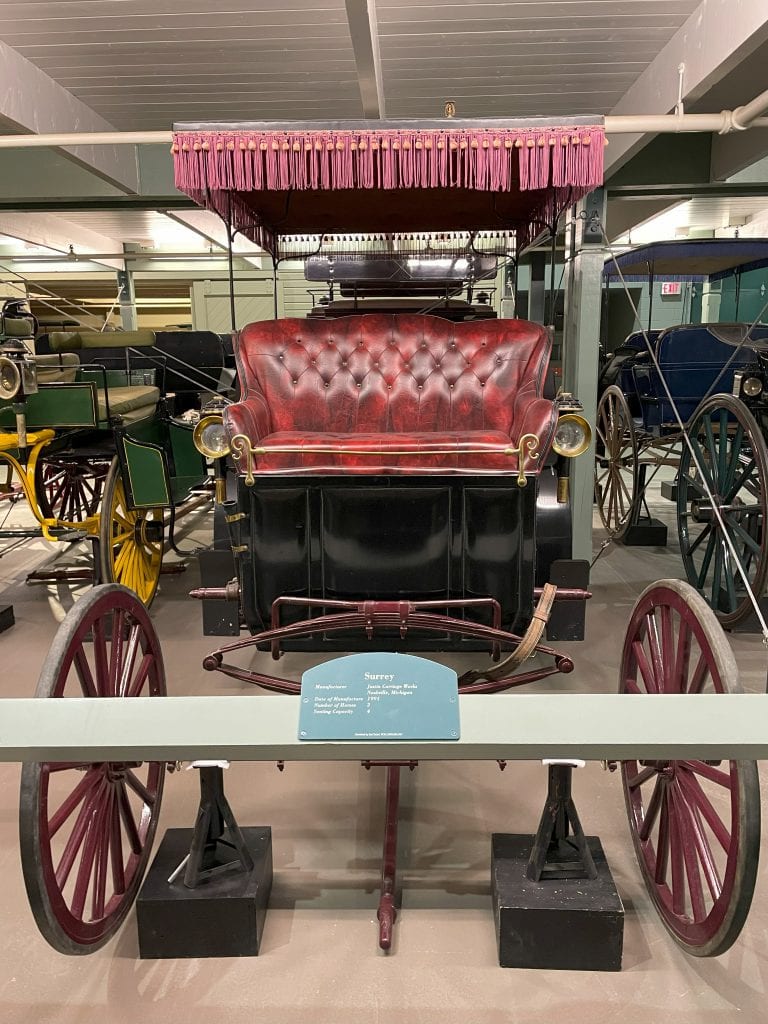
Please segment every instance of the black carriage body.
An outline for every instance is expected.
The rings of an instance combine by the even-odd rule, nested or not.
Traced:
[[[261,479],[252,487],[239,480],[237,508],[231,522],[241,592],[241,604],[246,626],[254,634],[269,626],[274,601],[279,597],[327,600],[398,600],[421,601],[495,599],[500,603],[502,628],[519,634],[529,625],[533,609],[536,548],[536,479],[530,479],[526,487],[519,488],[514,478],[478,476],[434,477],[371,477],[330,476],[319,478]],[[488,647],[470,639],[437,634],[419,636],[411,631],[404,641],[398,634],[376,636],[378,649],[446,650]],[[367,637],[340,634],[324,638],[322,647],[329,650],[369,649]],[[306,618],[307,608],[287,603],[280,610],[281,624]],[[317,639],[284,640],[284,649],[317,649]],[[464,613],[476,621],[491,623],[491,607],[471,608]]]

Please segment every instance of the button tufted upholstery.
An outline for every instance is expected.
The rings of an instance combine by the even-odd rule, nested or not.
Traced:
[[[244,433],[255,446],[300,448],[294,452],[268,452],[257,459],[257,469],[267,472],[325,472],[383,473],[517,471],[517,460],[497,450],[516,445],[522,433],[536,433],[540,439],[540,459],[526,462],[526,471],[537,473],[550,446],[556,419],[555,404],[541,395],[551,347],[549,332],[536,324],[518,320],[494,320],[454,324],[436,317],[414,314],[373,314],[329,321],[290,319],[250,324],[236,338],[235,351],[243,398],[223,413],[229,437]],[[468,448],[493,449],[477,453],[460,454]]]

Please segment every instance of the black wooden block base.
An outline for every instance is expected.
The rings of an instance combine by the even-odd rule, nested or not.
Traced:
[[[665,523],[658,519],[641,519],[638,523],[630,525],[625,533],[618,541],[625,546],[654,546],[663,547],[667,546],[668,529]]]
[[[0,633],[1,633],[10,628],[15,624],[15,618],[12,604],[4,606],[0,605]]]
[[[192,838],[192,829],[172,829],[167,831],[144,882],[137,901],[137,915],[140,955],[141,959],[251,956],[258,955],[272,881],[271,828],[242,828],[243,836],[255,862],[253,872],[232,871],[207,880],[194,889],[186,888],[182,871],[170,886],[167,880],[189,851]]]
[[[677,502],[677,485],[676,481],[662,481],[660,488],[661,497],[672,502]]]
[[[537,969],[620,971],[622,957],[624,912],[598,837],[586,837],[598,872],[596,880],[580,879],[530,881],[525,874],[534,836],[528,835],[493,834],[492,839],[492,895],[500,966]]]

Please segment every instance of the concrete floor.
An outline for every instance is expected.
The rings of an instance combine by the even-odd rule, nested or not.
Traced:
[[[236,764],[226,776],[229,798],[241,825],[272,825],[276,876],[261,956],[249,959],[138,961],[135,919],[131,915],[116,939],[92,957],[66,958],[51,950],[38,933],[25,899],[19,860],[17,828],[19,766],[0,764],[0,876],[3,880],[0,916],[0,1023],[101,1024],[187,1022],[205,1019],[239,1022],[354,1024],[391,1019],[418,1024],[534,1024],[556,1020],[696,1024],[765,1021],[768,980],[768,877],[763,864],[751,915],[739,942],[719,960],[693,960],[677,948],[657,919],[641,882],[628,833],[619,779],[593,764],[577,774],[575,795],[586,830],[602,839],[626,912],[624,965],[621,974],[503,970],[497,966],[488,872],[491,831],[533,831],[543,803],[546,771],[538,764],[511,765],[502,775],[493,764],[426,764],[404,779],[399,875],[404,893],[392,953],[378,952],[375,913],[383,807],[383,771],[333,764],[288,765],[281,775],[273,766]],[[650,580],[681,574],[673,532],[667,550],[609,548],[595,565],[586,644],[560,645],[576,658],[576,672],[552,684],[576,692],[613,692],[621,643],[633,600]],[[30,587],[22,583],[27,566],[45,554],[33,546],[0,561],[0,593],[15,606],[17,626],[0,637],[1,696],[30,696],[59,619],[72,597],[66,588]],[[165,577],[152,614],[163,645],[171,694],[244,692],[248,687],[203,673],[199,663],[216,642],[201,635],[198,608],[185,597],[197,577],[192,566],[184,575]],[[167,780],[161,828],[192,825],[196,806],[196,777],[184,771]],[[765,689],[767,656],[757,635],[732,636],[745,689]],[[289,655],[283,669],[298,676],[309,659]]]

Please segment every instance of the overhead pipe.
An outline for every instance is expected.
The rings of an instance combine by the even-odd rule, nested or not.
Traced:
[[[766,119],[761,116],[768,113],[768,90],[766,90],[749,103],[737,108],[732,112],[731,119],[732,126],[736,130],[745,130],[756,124],[759,121]]]
[[[741,107],[736,111],[725,110],[718,114],[612,115],[605,116],[605,126],[606,134],[639,134],[710,133],[727,134],[748,128],[768,128],[768,117],[754,116],[749,122],[744,124],[735,120],[737,112],[744,111],[748,107]],[[768,100],[762,110],[768,110]]]
[[[747,104],[732,110],[724,110],[717,114],[610,115],[604,117],[605,130],[608,135],[653,133],[658,134],[672,134],[684,132],[716,133],[725,134],[750,128],[768,128],[768,99],[768,90]],[[62,147],[124,145],[171,144],[173,139],[172,131],[113,131],[48,134],[26,134],[0,135],[0,149],[44,147]]]

